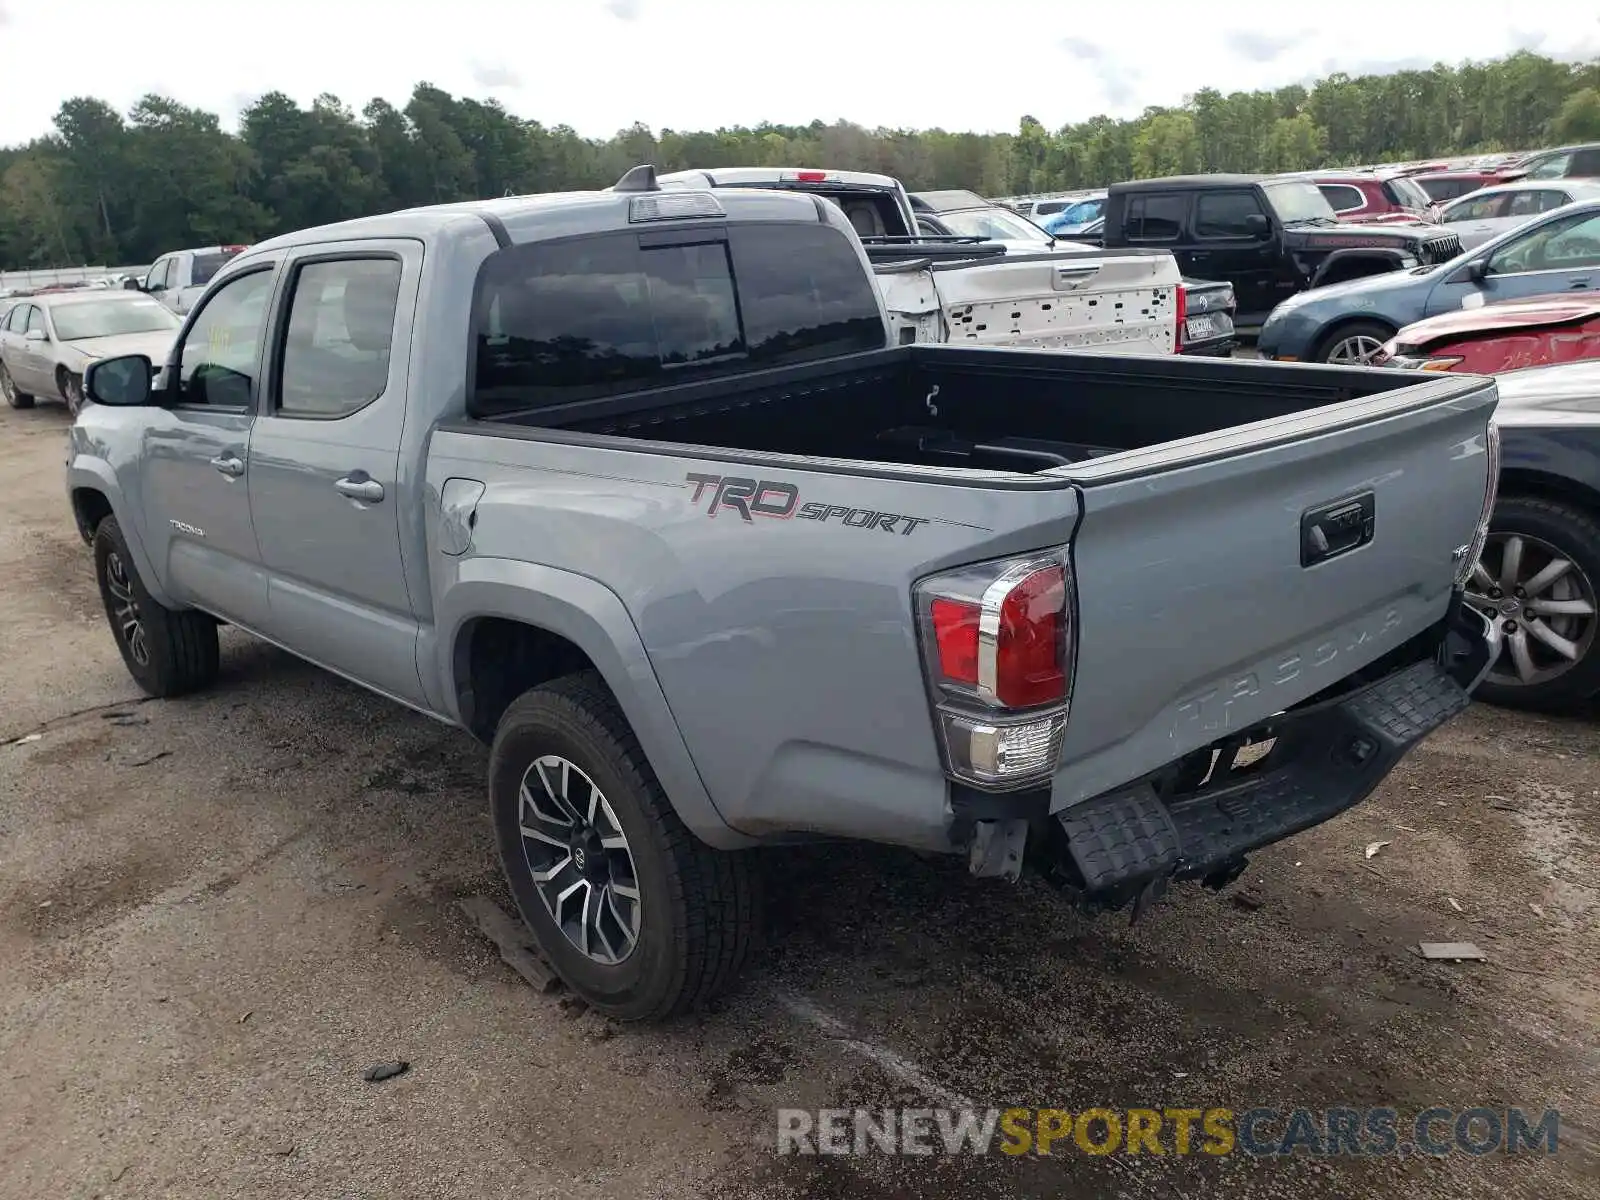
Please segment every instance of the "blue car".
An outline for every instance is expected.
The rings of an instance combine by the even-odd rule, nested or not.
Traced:
[[[1074,234],[1083,232],[1085,228],[1102,218],[1106,200],[1106,193],[1098,193],[1076,201],[1061,211],[1039,222],[1045,230],[1053,236],[1070,238]]]
[[[1480,245],[1440,265],[1405,269],[1312,289],[1287,298],[1274,308],[1259,332],[1258,347],[1262,357],[1276,360],[1348,364],[1368,362],[1386,341],[1406,325],[1444,312],[1496,302],[1600,288],[1600,200],[1568,204]]]

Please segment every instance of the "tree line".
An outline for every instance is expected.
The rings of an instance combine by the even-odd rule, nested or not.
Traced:
[[[143,264],[176,247],[257,241],[276,233],[397,208],[473,198],[607,186],[633,165],[651,161],[661,170],[740,165],[807,165],[888,173],[911,189],[968,188],[988,196],[1093,186],[1121,179],[1200,171],[1266,172],[1600,140],[1600,60],[1569,64],[1524,51],[1496,61],[1354,77],[1336,73],[1312,85],[1228,94],[1206,87],[1177,107],[1151,107],[1132,120],[1100,116],[1053,131],[1026,115],[1014,134],[866,128],[846,122],[682,132],[636,124],[603,141],[513,115],[497,102],[463,98],[420,82],[403,108],[376,98],[357,113],[332,94],[305,108],[278,91],[264,96],[243,112],[237,134],[224,130],[218,116],[153,94],[123,115],[99,99],[79,97],[61,104],[51,134],[0,152],[0,267]]]

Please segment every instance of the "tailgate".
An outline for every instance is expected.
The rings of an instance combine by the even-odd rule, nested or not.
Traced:
[[[1052,806],[1057,809],[1135,779],[1231,732],[1241,731],[1344,678],[1444,617],[1460,560],[1454,553],[1472,543],[1483,506],[1488,472],[1487,429],[1498,396],[1492,380],[1468,377],[1410,385],[1375,396],[1062,468],[1082,487],[1083,516],[1073,547],[1079,614],[1077,671]],[[1340,552],[1342,529],[1354,529],[1355,548]],[[1370,541],[1360,532],[1370,514]]]
[[[930,270],[950,344],[1000,345],[1040,348],[1059,347],[1094,352],[1134,354],[1173,354],[1179,277],[1174,260],[1166,253],[1086,252],[1031,255],[1010,254],[998,261],[934,264]]]

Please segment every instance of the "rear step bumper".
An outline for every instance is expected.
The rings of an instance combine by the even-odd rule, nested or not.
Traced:
[[[1231,770],[1235,746],[1220,751],[1210,781],[1190,793],[1164,799],[1148,780],[1066,809],[1053,818],[1046,875],[1090,908],[1119,908],[1132,901],[1135,917],[1174,880],[1199,879],[1216,888],[1232,882],[1245,867],[1245,854],[1324,822],[1365,799],[1420,740],[1470,705],[1470,693],[1488,669],[1492,647],[1474,627],[1481,619],[1460,609],[1452,613],[1452,634],[1438,660],[1414,663],[1343,699],[1280,718],[1260,734],[1276,739],[1270,751],[1256,764]]]

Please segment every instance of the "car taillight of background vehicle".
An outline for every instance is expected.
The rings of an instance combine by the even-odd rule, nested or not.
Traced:
[[[946,770],[953,779],[990,791],[1006,791],[1047,782],[1058,764],[1070,699],[1076,645],[1074,585],[1069,551],[1065,548],[1047,553],[980,563],[927,578],[916,585],[913,593],[925,666]]]
[[[1186,289],[1181,283],[1175,290],[1176,324],[1175,328],[1173,352],[1181,354],[1183,347],[1183,340],[1186,327],[1187,311],[1187,294]]]
[[[1501,466],[1501,436],[1497,425],[1491,417],[1486,433],[1487,482],[1478,524],[1472,541],[1467,548],[1467,552],[1456,573],[1455,582],[1458,587],[1464,586],[1469,580],[1486,544],[1494,508],[1497,498]]]

